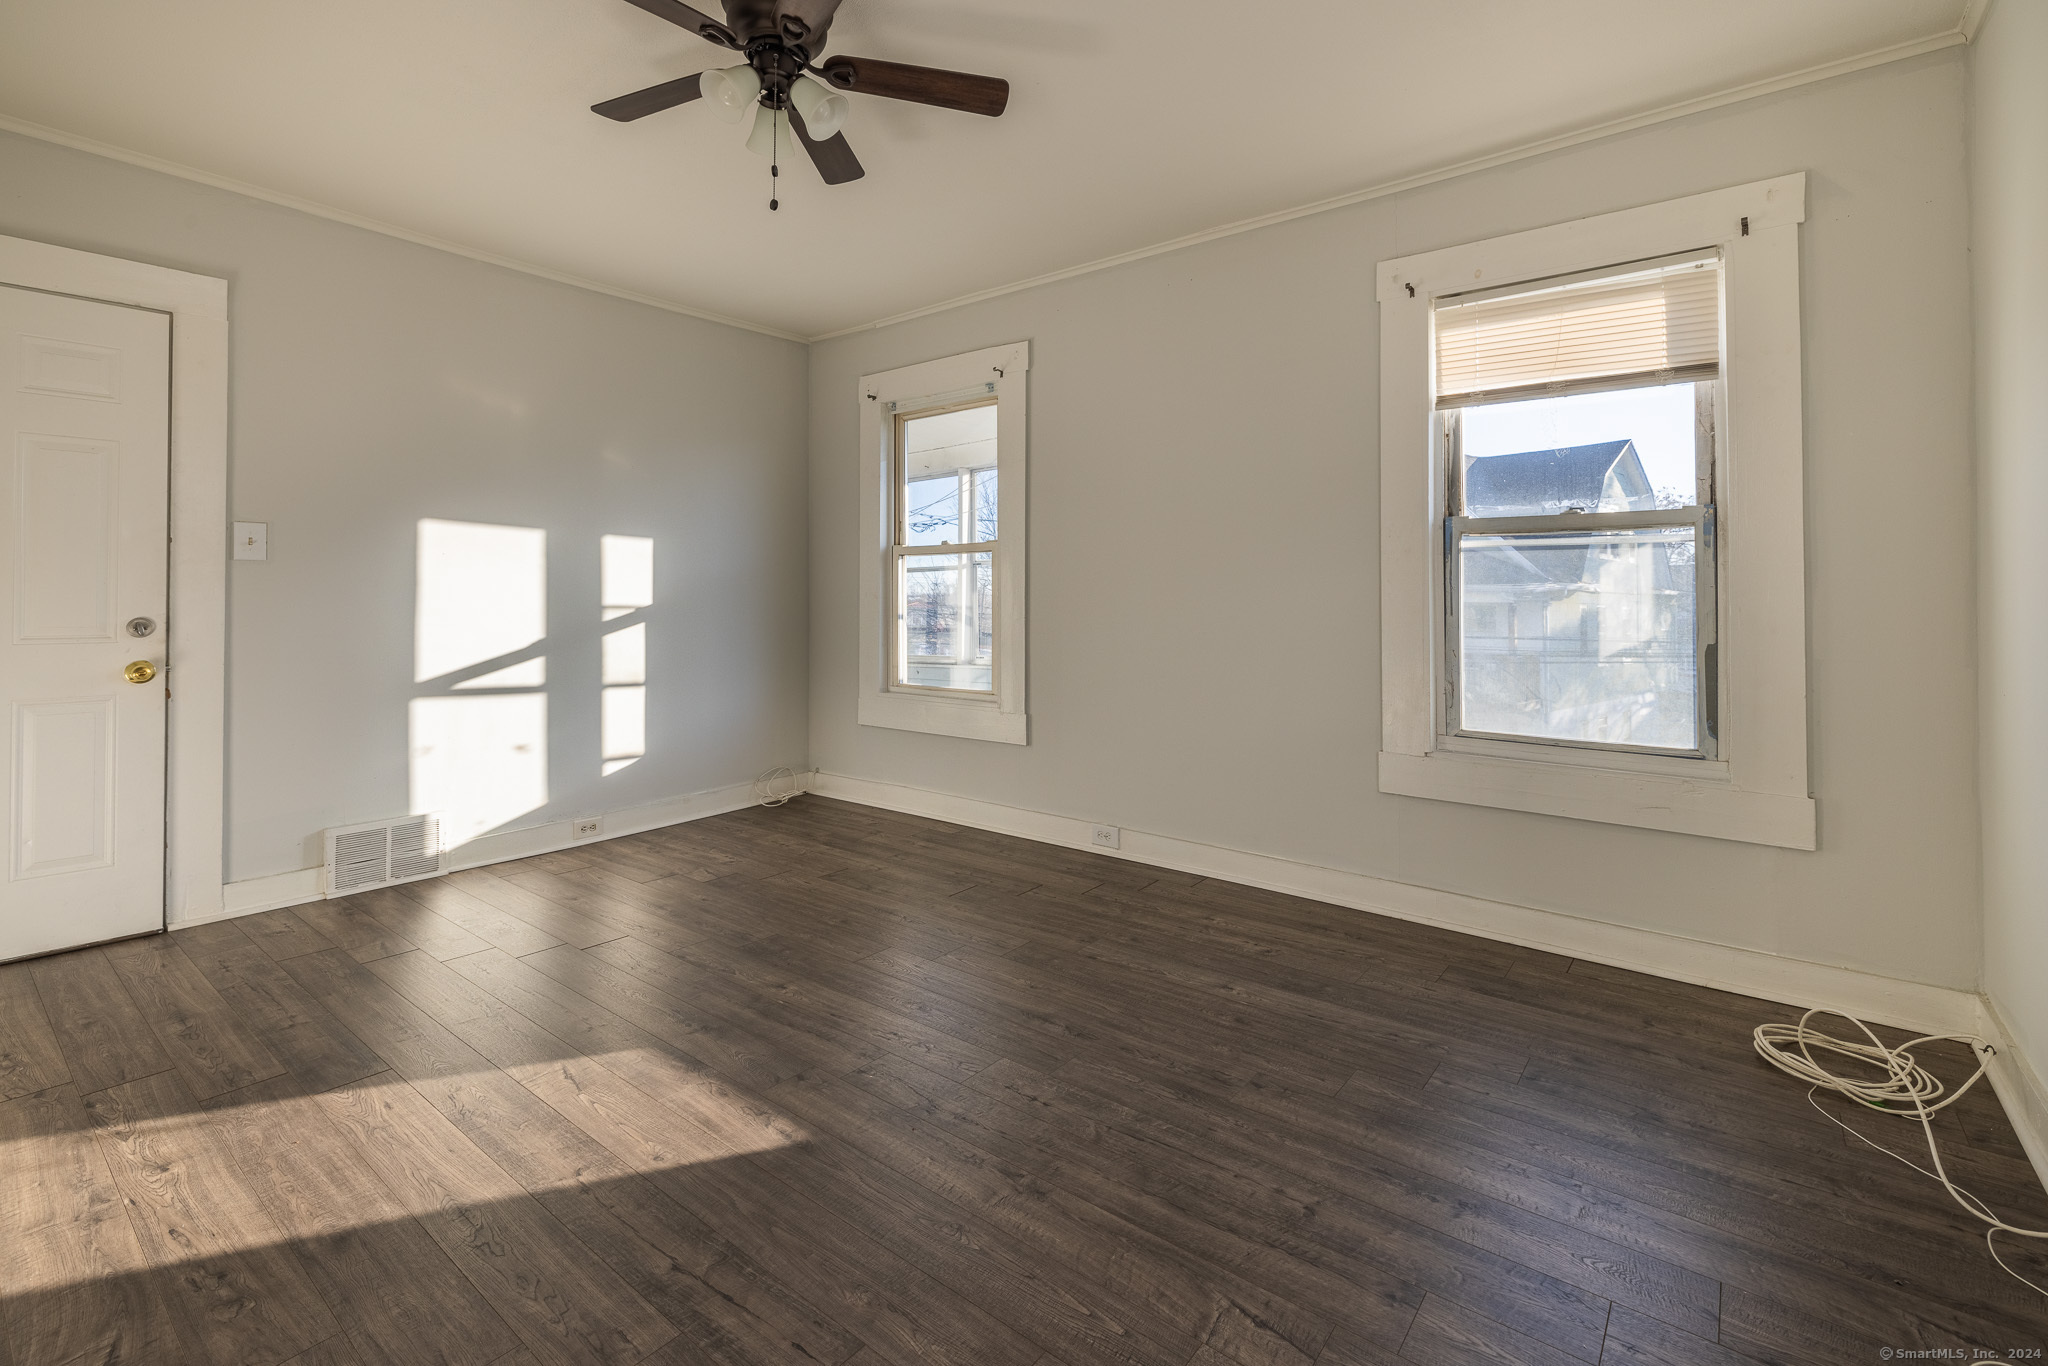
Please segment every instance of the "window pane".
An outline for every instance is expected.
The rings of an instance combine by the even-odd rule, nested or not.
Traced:
[[[898,683],[914,686],[992,692],[992,556],[987,552],[971,555],[906,556],[901,558],[898,608],[902,627],[899,643]]]
[[[1549,515],[1575,508],[1590,513],[1689,507],[1696,503],[1696,386],[1692,382],[1470,407],[1461,410],[1465,512],[1476,517]]]
[[[974,540],[992,542],[998,540],[998,471],[994,469],[978,470],[973,476],[973,518]]]
[[[1460,640],[1462,729],[1520,736],[1690,750],[1696,748],[1696,581],[1692,527],[1466,536],[1460,542]]]
[[[912,480],[907,486],[903,545],[935,545],[960,542],[962,538],[960,530],[961,509],[960,505],[961,485],[956,473],[944,477]]]
[[[975,657],[978,663],[986,667],[992,660],[993,621],[992,566],[989,555],[974,556],[974,585],[977,624]]]
[[[908,418],[901,423],[904,525],[903,545],[931,545],[996,540],[997,408],[993,402],[973,407]]]

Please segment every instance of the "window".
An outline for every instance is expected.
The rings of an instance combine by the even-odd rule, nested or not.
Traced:
[[[862,675],[858,714],[862,724],[1016,743],[1028,738],[1024,699],[1024,523],[1025,399],[1029,345],[1017,343],[862,378],[862,525],[879,533],[861,552]]]
[[[998,543],[998,407],[993,398],[895,415],[896,611],[893,681],[897,687],[985,694],[994,692],[994,589]]]
[[[1381,263],[1382,791],[1801,848],[1814,848],[1814,809],[1807,787],[1797,223],[1804,218],[1804,176],[1793,176]]]
[[[1720,371],[1720,256],[1712,251],[1580,277],[1439,298],[1435,309],[1438,433],[1445,454],[1446,730],[1459,735],[1706,757],[1716,752],[1714,426]]]

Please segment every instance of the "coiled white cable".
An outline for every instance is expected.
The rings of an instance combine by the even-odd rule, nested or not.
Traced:
[[[1961,1099],[1985,1074],[1995,1047],[1974,1035],[1929,1035],[1911,1039],[1896,1048],[1887,1047],[1863,1022],[1840,1012],[1816,1009],[1807,1011],[1796,1025],[1764,1024],[1754,1030],[1754,1048],[1768,1063],[1810,1086],[1808,1099],[1815,1109],[1864,1143],[1937,1180],[1968,1213],[1989,1225],[1985,1237],[1991,1256],[2005,1272],[2045,1297],[2048,1291],[2012,1269],[1998,1254],[1994,1234],[2001,1232],[2020,1237],[2048,1239],[2048,1230],[2025,1229],[2003,1221],[1982,1201],[1950,1180],[1941,1159],[1929,1116]],[[1818,1105],[1812,1096],[1825,1088],[1883,1113],[1918,1119],[1923,1128],[1934,1170],[1929,1170],[1871,1140]],[[1909,1050],[1921,1044],[1944,1041],[1964,1042],[1981,1058],[1975,1073],[1952,1091],[1916,1061]],[[1861,1079],[1832,1072],[1815,1055],[1816,1049],[1884,1070],[1883,1078]],[[1841,1039],[1810,1027],[1809,1020],[1824,1013],[1838,1016],[1857,1026],[1869,1043]]]
[[[776,767],[765,771],[753,781],[753,794],[758,804],[765,807],[778,807],[790,801],[800,790],[794,771],[787,767]]]

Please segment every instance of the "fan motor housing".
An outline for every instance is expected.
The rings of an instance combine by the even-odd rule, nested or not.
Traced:
[[[772,40],[797,51],[800,66],[822,51],[838,0],[746,0],[724,0],[724,10],[728,25],[751,57],[755,43]]]

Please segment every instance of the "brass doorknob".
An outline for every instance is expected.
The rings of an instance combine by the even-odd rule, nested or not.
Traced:
[[[134,684],[146,684],[157,676],[157,666],[148,660],[138,660],[128,664],[124,670],[125,679]]]

